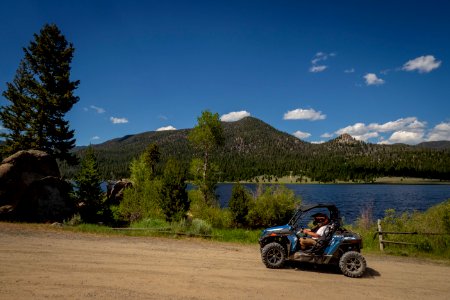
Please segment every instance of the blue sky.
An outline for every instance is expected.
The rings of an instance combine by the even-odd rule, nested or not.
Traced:
[[[76,134],[77,145],[97,144],[123,135],[159,130],[192,128],[203,110],[218,112],[223,121],[233,121],[248,115],[258,118],[278,129],[310,142],[323,142],[345,133],[371,143],[416,143],[435,140],[450,140],[450,1],[281,1],[247,0],[233,1],[17,1],[1,1],[0,13],[0,93],[6,89],[6,83],[12,81],[23,54],[22,47],[26,48],[45,23],[55,23],[75,48],[71,78],[81,82],[75,94],[81,99],[67,115]],[[0,96],[0,105],[6,105],[6,100]]]

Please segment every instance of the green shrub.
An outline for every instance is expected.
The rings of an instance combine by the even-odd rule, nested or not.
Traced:
[[[191,205],[190,208],[190,213],[193,218],[201,219],[209,223],[215,228],[227,228],[232,226],[232,219],[230,211],[227,209],[222,209],[219,207],[208,204],[203,194],[200,190],[192,190],[188,193]]]
[[[130,223],[146,218],[162,218],[164,217],[159,206],[160,200],[160,195],[161,183],[157,180],[152,181],[148,180],[137,187],[135,187],[124,190],[124,196],[115,214],[120,219]]]
[[[149,217],[151,218],[146,218],[133,223],[132,223],[130,227],[135,228],[148,228],[161,229],[165,229],[170,227],[170,224],[163,219],[153,218]]]
[[[73,215],[69,220],[65,220],[63,223],[66,225],[71,226],[76,226],[82,224],[82,219],[79,213],[77,213]]]
[[[261,228],[284,224],[288,222],[296,208],[300,205],[301,199],[295,196],[295,193],[291,190],[282,185],[264,187],[261,185],[258,189],[256,196],[250,203],[249,208],[249,212],[246,219],[249,225],[254,228]]]
[[[199,219],[193,219],[190,227],[190,231],[192,234],[201,235],[211,235],[212,233],[212,227],[210,224],[203,220]]]

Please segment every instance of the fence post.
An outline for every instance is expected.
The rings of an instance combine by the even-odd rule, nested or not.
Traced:
[[[381,221],[379,218],[377,222],[378,228],[379,245],[381,251],[384,251],[384,246],[382,232]]]

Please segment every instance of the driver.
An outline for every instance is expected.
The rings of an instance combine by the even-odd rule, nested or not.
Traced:
[[[307,236],[305,237],[300,238],[300,242],[301,250],[305,250],[305,249],[313,247],[317,242],[317,240],[325,234],[329,227],[329,219],[327,215],[322,213],[317,213],[311,216],[315,219],[314,220],[313,224],[317,224],[317,226],[313,229],[303,229],[301,232]]]

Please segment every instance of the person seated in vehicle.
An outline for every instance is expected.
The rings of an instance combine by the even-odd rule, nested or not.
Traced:
[[[319,238],[326,234],[330,227],[329,223],[330,223],[329,219],[327,215],[322,213],[317,213],[311,216],[315,219],[314,220],[313,224],[317,224],[316,228],[310,229],[304,229],[300,232],[307,236],[300,238],[300,246],[301,250],[305,250],[314,246]]]

